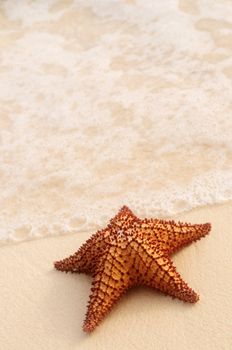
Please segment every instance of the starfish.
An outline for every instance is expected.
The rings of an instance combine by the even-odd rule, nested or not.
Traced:
[[[199,297],[183,280],[171,261],[170,256],[182,247],[205,236],[210,231],[211,227],[210,223],[195,225],[184,223],[154,219],[138,219],[127,206],[123,206],[115,217],[113,218],[105,229],[97,231],[91,238],[86,241],[75,254],[63,260],[54,263],[56,269],[67,272],[76,272],[89,274],[93,276],[92,288],[85,320],[83,326],[83,330],[87,332],[92,332],[95,328],[120,298],[130,287],[141,285],[151,287],[173,297],[186,302],[194,303],[198,301]]]

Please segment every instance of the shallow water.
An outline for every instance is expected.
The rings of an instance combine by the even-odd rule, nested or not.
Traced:
[[[155,2],[147,0],[103,1],[14,1],[6,0],[0,4],[0,187],[0,235],[2,242],[29,239],[36,237],[82,231],[88,229],[94,230],[104,224],[125,203],[140,216],[156,216],[167,217],[202,205],[220,203],[232,199],[232,96],[231,92],[232,74],[232,2],[225,0],[220,2],[211,0],[195,1],[188,0]]]

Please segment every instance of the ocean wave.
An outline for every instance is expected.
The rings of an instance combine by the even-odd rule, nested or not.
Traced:
[[[230,17],[231,4],[212,4],[207,0],[200,3],[195,1],[164,2],[142,1],[87,1],[69,2],[52,1],[36,3],[6,1],[0,5],[4,24],[0,31],[0,110],[0,190],[0,241],[4,243],[62,234],[94,230],[106,224],[109,219],[125,203],[139,216],[152,216],[169,217],[203,205],[222,203],[232,199],[232,125],[231,110],[232,48],[231,44],[232,24]]]

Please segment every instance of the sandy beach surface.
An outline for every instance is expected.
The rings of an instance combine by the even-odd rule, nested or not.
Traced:
[[[91,278],[84,275],[64,274],[53,269],[53,261],[65,257],[73,252],[90,236],[91,232],[79,233],[70,236],[54,237],[32,241],[15,245],[2,247],[0,257],[0,270],[1,292],[0,307],[3,313],[0,330],[1,347],[5,350],[11,350],[20,349],[27,350],[116,349],[145,349],[170,350],[174,348],[194,350],[230,350],[232,342],[231,328],[232,324],[232,293],[231,262],[232,240],[231,230],[232,224],[232,203],[222,205],[202,208],[177,217],[176,219],[196,223],[202,223],[208,221],[212,223],[212,230],[209,236],[183,249],[172,258],[178,270],[189,284],[193,288],[200,294],[200,301],[192,306],[170,298],[149,289],[141,288],[136,288],[127,293],[95,331],[89,335],[81,331],[91,284]]]
[[[0,1],[0,267],[0,350],[95,350],[100,349],[183,350],[232,350],[232,270],[231,266],[232,238],[232,114],[231,91],[232,69],[232,1],[201,0],[51,0],[43,1],[19,0]],[[133,289],[127,294],[93,333],[89,335],[81,331],[91,284],[89,276],[65,274],[54,270],[53,262],[71,254],[99,228],[104,226],[122,205],[127,205],[140,217],[170,218],[195,223],[212,222],[212,231],[209,236],[179,252],[173,258],[178,270],[189,285],[200,294],[200,301],[194,305],[185,304],[144,288]]]

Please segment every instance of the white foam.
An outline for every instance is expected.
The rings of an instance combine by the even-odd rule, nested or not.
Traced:
[[[125,203],[140,216],[170,216],[203,205],[225,202],[232,199],[231,92],[231,80],[229,70],[232,65],[230,42],[226,39],[232,28],[223,20],[232,8],[230,4],[218,5],[205,0],[198,4],[199,15],[181,11],[175,1],[169,2],[137,1],[135,6],[116,1],[78,1],[66,7],[56,1],[43,1],[31,4],[24,0],[20,2],[5,1],[2,7],[7,25],[0,31],[0,37],[4,37],[0,66],[0,156],[1,162],[0,175],[1,205],[0,220],[0,236],[2,240],[16,241],[54,234],[61,234],[99,228]],[[199,30],[199,21],[206,23]],[[222,36],[215,39],[215,30]]]

